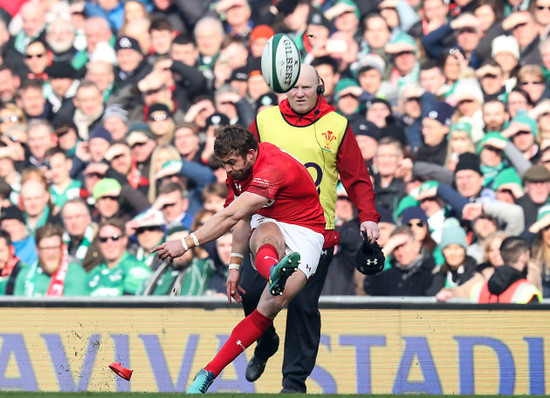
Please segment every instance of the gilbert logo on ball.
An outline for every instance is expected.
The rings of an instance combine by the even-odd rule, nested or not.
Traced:
[[[293,88],[297,81],[300,73],[301,61],[300,55],[297,46],[291,38],[285,34],[278,33],[269,39],[264,48],[261,59],[261,64],[262,76],[270,88],[277,93],[284,93]]]

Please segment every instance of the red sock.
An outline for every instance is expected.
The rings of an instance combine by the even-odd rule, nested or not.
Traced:
[[[273,320],[263,315],[256,310],[240,322],[239,322],[233,330],[229,338],[214,358],[204,369],[213,373],[216,378],[222,370],[247,348],[265,333],[268,328],[272,325]]]
[[[277,249],[273,245],[269,244],[263,244],[258,250],[256,254],[255,261],[255,265],[256,269],[265,279],[269,279],[270,272],[270,268],[275,264],[279,262]]]

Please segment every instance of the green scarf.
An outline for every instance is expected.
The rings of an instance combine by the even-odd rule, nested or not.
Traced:
[[[46,207],[39,219],[34,228],[32,230],[28,225],[28,218],[26,212],[24,212],[25,225],[26,224],[27,225],[27,229],[28,233],[34,237],[36,229],[46,224],[47,220],[49,216],[50,212],[49,206],[46,206]]]
[[[87,252],[90,245],[93,240],[94,236],[94,232],[92,226],[87,226],[82,240],[75,253],[75,256],[80,262],[82,264]],[[62,238],[64,243],[68,246],[70,242],[70,235],[65,231]]]
[[[490,187],[496,177],[505,167],[506,166],[504,162],[501,162],[500,164],[494,167],[487,166],[485,165],[481,165],[480,169],[484,178],[484,187]]]

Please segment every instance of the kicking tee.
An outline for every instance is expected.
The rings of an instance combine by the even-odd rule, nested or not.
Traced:
[[[315,185],[309,171],[295,158],[269,142],[259,143],[258,156],[254,165],[252,174],[244,180],[236,181],[229,174],[226,182],[229,188],[229,193],[225,205],[226,207],[238,196],[245,191],[265,197],[269,199],[268,203],[261,209],[257,211],[257,214],[274,219],[278,221],[302,226],[323,234],[325,227],[325,220],[323,211]]]

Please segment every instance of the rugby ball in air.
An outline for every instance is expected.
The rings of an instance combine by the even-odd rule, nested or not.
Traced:
[[[276,93],[284,93],[292,89],[298,80],[301,66],[301,58],[297,47],[293,40],[285,34],[278,33],[269,39],[264,48],[261,59],[261,69],[262,75],[268,86]]]

